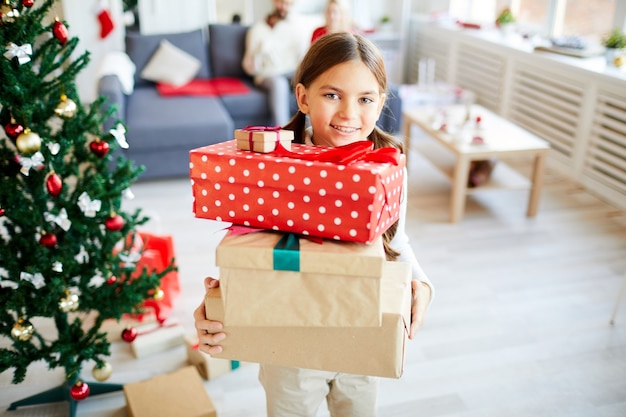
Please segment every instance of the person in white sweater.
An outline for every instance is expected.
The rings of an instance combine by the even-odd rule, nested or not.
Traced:
[[[267,16],[264,20],[253,24],[247,33],[245,52],[242,64],[244,71],[254,77],[255,84],[267,92],[270,111],[275,125],[283,125],[288,122],[291,116],[289,104],[291,94],[290,83],[296,69],[308,48],[310,37],[310,33],[305,30],[299,18],[291,10],[296,0],[274,0],[274,11]]]

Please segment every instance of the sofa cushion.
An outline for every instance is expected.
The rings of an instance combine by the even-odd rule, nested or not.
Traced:
[[[259,115],[265,115],[270,116],[267,94],[252,84],[252,81],[246,80],[245,83],[249,86],[249,91],[246,95],[236,94],[225,94],[221,95],[221,99],[226,110],[235,118],[244,118],[255,117]]]
[[[206,48],[206,42],[204,33],[200,28],[194,31],[168,34],[144,35],[136,32],[128,31],[126,37],[126,52],[136,66],[135,79],[135,86],[149,85],[152,83],[142,79],[140,74],[158,48],[162,40],[165,39],[172,44],[198,59],[202,63],[197,74],[197,78],[211,78],[208,54]]]
[[[249,77],[243,70],[242,64],[245,48],[245,40],[248,27],[237,24],[211,24],[209,27],[209,52],[212,68],[212,75],[215,77]]]
[[[158,48],[140,74],[143,79],[156,82],[166,83],[176,87],[179,87],[191,81],[200,69],[201,63],[198,59],[173,45],[164,38]]]
[[[150,86],[135,89],[133,95],[129,97],[127,107],[127,125],[128,129],[127,138],[130,145],[129,151],[134,152],[146,150],[176,148],[191,149],[208,144],[230,139],[234,128],[232,119],[225,109],[218,97],[181,96],[164,98],[160,97],[156,89]]]

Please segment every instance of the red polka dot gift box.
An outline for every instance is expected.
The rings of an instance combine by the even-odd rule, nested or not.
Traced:
[[[241,234],[234,229],[226,235],[216,248],[216,263],[220,271],[220,284],[224,299],[225,314],[224,323],[231,326],[332,327],[380,327],[381,316],[380,303],[380,293],[385,257],[381,236],[370,245],[321,239],[302,238],[295,234],[269,231],[258,231]]]
[[[291,152],[279,146],[276,151],[267,154],[238,150],[235,139],[190,151],[190,173],[194,198],[193,209],[196,217],[210,219],[264,229],[275,230],[332,239],[363,243],[371,243],[399,219],[403,179],[405,174],[405,157],[395,148],[372,149],[372,142],[364,141],[342,147],[323,147],[293,144]]]

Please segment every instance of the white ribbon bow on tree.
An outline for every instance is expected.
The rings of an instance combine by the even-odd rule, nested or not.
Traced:
[[[119,254],[119,258],[123,261],[123,265],[121,265],[125,268],[135,268],[136,264],[141,258],[141,254],[138,252],[128,252],[128,254],[121,253]]]
[[[37,152],[30,157],[26,157],[19,155],[17,157],[18,161],[22,167],[20,171],[23,175],[28,176],[31,168],[37,169],[43,166],[44,158],[41,152]]]
[[[65,208],[62,208],[60,211],[58,216],[53,215],[53,214],[48,212],[44,213],[44,217],[47,222],[51,222],[55,223],[65,231],[68,231],[71,226],[71,222],[68,218],[68,216]]]
[[[16,282],[8,280],[0,280],[0,288],[5,288],[16,289],[18,288],[18,284]]]
[[[124,149],[128,149],[129,145],[126,139],[125,135],[126,131],[125,127],[121,124],[117,123],[119,124],[114,128],[110,129],[109,133],[114,136],[120,147]]]
[[[101,201],[96,199],[97,200],[92,200],[86,192],[83,192],[79,197],[77,204],[86,217],[95,217],[96,213],[100,210],[101,206]]]
[[[20,279],[24,281],[29,282],[37,289],[39,289],[45,286],[45,281],[43,275],[40,273],[32,274],[24,272],[20,272]]]
[[[23,65],[31,60],[30,55],[32,55],[32,48],[30,44],[26,44],[19,46],[16,44],[11,42],[6,48],[7,51],[3,55],[9,60],[13,59],[13,58],[17,57],[20,65]]]

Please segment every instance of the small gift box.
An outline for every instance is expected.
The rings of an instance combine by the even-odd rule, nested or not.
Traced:
[[[396,148],[372,149],[372,142],[364,141],[347,146],[335,148],[292,144],[293,152],[282,149],[266,154],[237,150],[235,141],[229,141],[196,149],[190,151],[190,173],[194,198],[193,209],[196,217],[210,219],[270,230],[276,230],[351,242],[370,243],[380,236],[399,219],[404,174],[405,158]]]
[[[224,325],[223,331],[228,335],[221,343],[223,352],[211,355],[216,358],[230,359],[289,367],[303,368],[355,374],[399,378],[402,374],[410,320],[411,300],[410,265],[402,262],[385,262],[381,297],[382,319],[380,327],[244,327]],[[224,322],[224,312],[223,287],[208,290],[205,300],[206,316]]]
[[[225,359],[214,358],[198,349],[198,337],[189,335],[185,337],[185,342],[187,353],[188,363],[195,366],[200,376],[205,380],[211,380],[237,369],[239,366],[239,362]]]
[[[246,326],[379,326],[381,318],[380,307],[380,286],[385,256],[381,237],[370,245],[348,242],[339,242],[328,240],[311,241],[294,235],[267,231],[258,231],[253,233],[238,235],[229,232],[218,245],[216,251],[216,263],[220,270],[220,280],[225,302],[225,321],[227,325]]]
[[[281,143],[284,148],[290,150],[292,142],[294,138],[294,131],[284,130],[279,127],[250,126],[243,129],[235,129],[234,136],[237,142],[237,149],[266,153],[274,151],[277,143]]]
[[[193,366],[189,366],[167,374],[158,375],[148,380],[125,384],[123,388],[126,402],[128,415],[132,417],[169,417],[173,416],[186,417],[217,417],[217,411],[203,384],[202,380]]]

